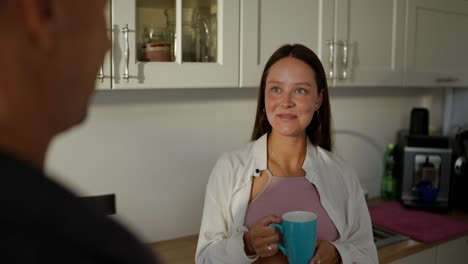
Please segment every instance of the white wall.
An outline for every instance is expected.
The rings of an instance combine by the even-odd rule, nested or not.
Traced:
[[[468,128],[468,88],[453,88],[453,96],[451,122],[450,132],[455,132],[457,128],[463,127]]]
[[[158,241],[197,233],[200,223],[206,182],[216,159],[221,153],[240,147],[248,142],[253,125],[257,91],[253,89],[183,89],[177,90],[99,91],[95,97],[86,123],[57,139],[53,144],[48,157],[48,168],[54,177],[79,193],[85,195],[116,193],[118,218],[128,225],[146,241]],[[413,106],[423,106],[431,109],[431,130],[441,130],[443,91],[436,89],[397,89],[381,88],[377,89],[339,88],[331,91],[331,98],[336,134],[336,149],[356,170],[364,187],[369,190],[370,196],[378,195],[380,179],[381,161],[385,144],[393,142],[397,129],[409,127],[409,114]]]

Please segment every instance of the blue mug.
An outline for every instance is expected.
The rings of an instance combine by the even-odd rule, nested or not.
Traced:
[[[280,224],[273,223],[271,225],[279,229],[283,239],[284,246],[278,242],[276,243],[278,247],[287,258],[290,264],[307,264],[313,258],[315,250],[317,237],[317,217],[314,213],[303,211],[292,211],[282,215],[282,223]]]

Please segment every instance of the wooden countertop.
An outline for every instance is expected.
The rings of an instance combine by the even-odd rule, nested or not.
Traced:
[[[183,264],[194,263],[196,246],[198,238],[198,234],[193,235],[171,240],[152,243],[149,244],[150,248],[159,256],[163,263],[172,264]],[[396,260],[419,252],[446,242],[446,241],[434,244],[427,244],[410,239],[378,249],[379,264],[385,264]],[[468,213],[454,211],[446,215],[448,217],[468,222]],[[377,198],[369,199],[369,205],[381,203],[384,200]]]
[[[158,242],[153,243],[149,244],[150,248],[156,253],[163,263],[172,264],[186,264],[195,263],[195,255],[196,247],[198,239],[198,234],[193,235],[171,240]]]

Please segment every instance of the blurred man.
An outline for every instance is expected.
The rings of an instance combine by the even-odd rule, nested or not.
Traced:
[[[89,101],[94,89],[96,75],[104,56],[110,45],[106,32],[104,10],[107,0],[0,0],[0,199],[0,241],[0,263],[156,263],[150,251],[125,229],[107,217],[80,203],[76,196],[46,176],[44,172],[44,160],[50,142],[58,134],[83,121],[86,115]]]

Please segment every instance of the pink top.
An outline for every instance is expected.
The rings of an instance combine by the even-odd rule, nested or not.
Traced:
[[[266,172],[269,178],[264,190],[249,204],[246,214],[244,224],[249,228],[255,224],[260,219],[269,215],[274,214],[280,216],[285,213],[291,211],[307,211],[312,212],[317,215],[317,240],[333,241],[337,240],[339,235],[335,226],[321,204],[319,195],[315,186],[304,177],[279,177],[273,176],[267,168]]]

